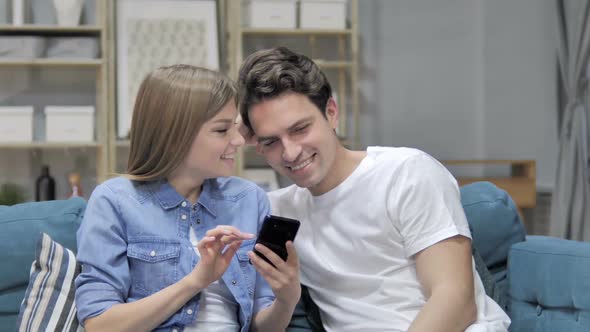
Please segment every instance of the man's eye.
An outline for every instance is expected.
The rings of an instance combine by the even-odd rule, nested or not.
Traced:
[[[305,126],[298,127],[293,130],[293,132],[297,133],[300,132],[301,132],[307,129],[308,127],[308,125],[303,125]]]
[[[260,143],[262,144],[262,145],[267,147],[270,146],[276,142],[278,140],[267,140]]]

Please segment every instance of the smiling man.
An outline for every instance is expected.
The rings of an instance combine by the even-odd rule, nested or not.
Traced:
[[[294,185],[269,193],[273,214],[301,220],[301,226],[295,245],[301,264],[301,283],[308,287],[310,296],[319,308],[323,327],[329,331],[506,331],[510,321],[508,317],[492,299],[487,297],[472,262],[470,232],[460,201],[458,186],[451,174],[437,161],[422,151],[406,148],[370,147],[365,151],[351,151],[341,144],[334,130],[338,124],[339,109],[332,97],[331,86],[317,65],[308,58],[283,47],[255,52],[242,65],[239,76],[240,113],[256,144],[256,149],[275,170],[293,181]]]

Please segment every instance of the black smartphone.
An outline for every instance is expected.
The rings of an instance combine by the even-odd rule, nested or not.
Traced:
[[[277,216],[269,215],[264,220],[256,242],[264,245],[275,253],[285,261],[287,260],[288,254],[286,248],[286,241],[294,241],[296,235],[300,225],[298,220]],[[253,251],[260,257],[270,264],[274,266],[266,257],[255,249]]]

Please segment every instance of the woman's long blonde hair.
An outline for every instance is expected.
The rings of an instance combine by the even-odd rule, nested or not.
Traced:
[[[141,84],[139,89],[134,107],[130,135],[130,150],[127,169],[127,177],[133,180],[142,181],[151,181],[165,178],[180,165],[185,158],[202,124],[212,118],[230,101],[235,102],[236,88],[233,82],[222,74],[208,69],[187,65],[174,65],[159,68],[148,74]]]

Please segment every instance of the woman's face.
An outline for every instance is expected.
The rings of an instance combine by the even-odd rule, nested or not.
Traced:
[[[197,177],[203,180],[223,176],[231,176],[234,172],[234,161],[239,147],[245,143],[244,138],[241,136],[235,123],[238,112],[233,101],[229,101],[217,115],[203,124],[194,140],[187,156],[176,171],[175,174],[185,174],[192,177]]]

